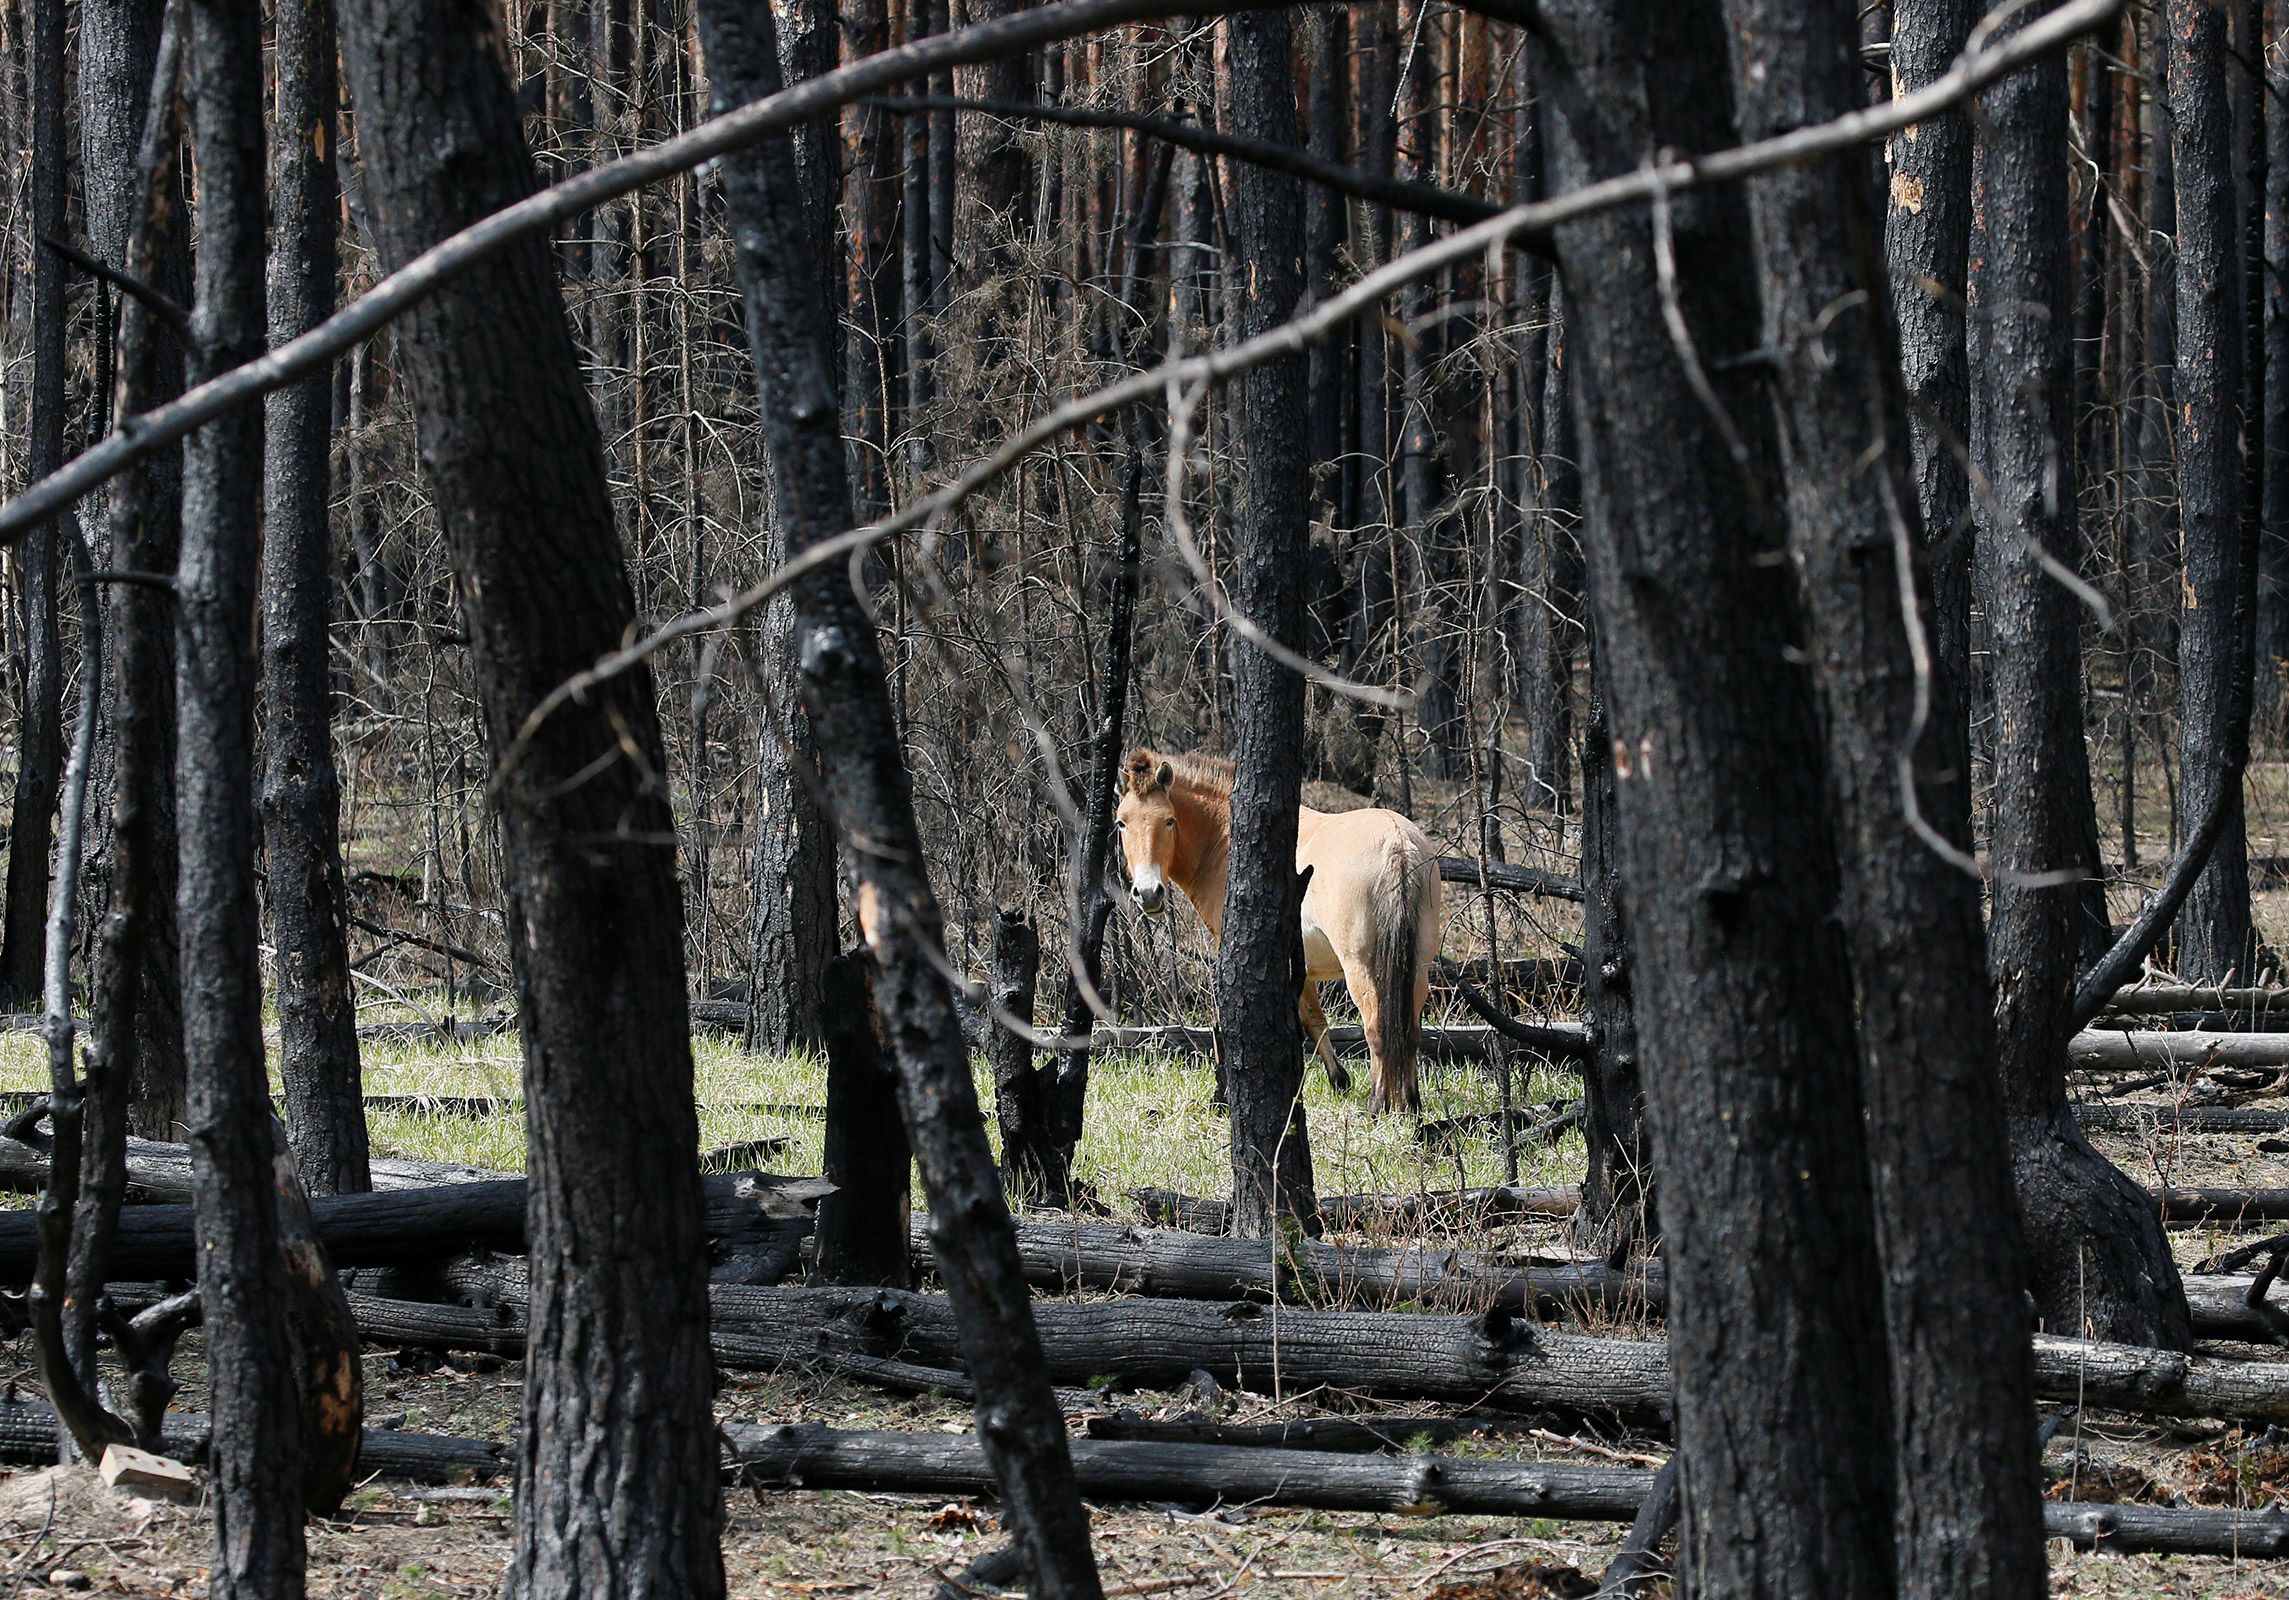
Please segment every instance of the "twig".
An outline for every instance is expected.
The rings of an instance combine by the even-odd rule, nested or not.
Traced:
[[[43,233],[39,237],[39,243],[85,273],[115,287],[139,302],[181,336],[187,345],[192,342],[191,313],[182,304],[150,284],[55,236]]]
[[[870,97],[864,104],[900,116],[945,110],[1078,127],[1129,129],[1201,154],[1228,156],[1285,173],[1380,205],[1462,225],[1474,224],[1498,215],[1501,207],[1474,196],[1415,181],[1384,177],[1320,157],[1294,146],[1227,133],[1185,121],[1117,110],[925,95],[910,98]],[[1548,254],[1548,245],[1537,238],[1527,247]]]

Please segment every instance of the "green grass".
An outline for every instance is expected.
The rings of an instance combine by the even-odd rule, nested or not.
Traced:
[[[1211,1070],[1205,1060],[1150,1053],[1100,1056],[1093,1067],[1086,1130],[1076,1156],[1076,1176],[1117,1207],[1134,1188],[1152,1186],[1223,1198],[1230,1190],[1228,1122],[1211,1104]],[[1363,1061],[1355,1064],[1353,1097],[1338,1099],[1315,1066],[1307,1076],[1305,1098],[1317,1180],[1323,1193],[1403,1193],[1501,1182],[1500,1147],[1492,1130],[1448,1148],[1426,1150],[1415,1138],[1411,1119],[1365,1113]],[[824,1133],[821,1119],[754,1107],[818,1107],[824,1104],[824,1063],[804,1056],[749,1056],[731,1038],[704,1032],[692,1040],[703,1150],[768,1138],[786,1140],[785,1151],[763,1164],[788,1174],[819,1171]],[[366,1040],[362,1054],[368,1095],[450,1095],[521,1100],[520,1057],[513,1033],[472,1040]],[[526,1162],[522,1122],[511,1114],[487,1118],[379,1109],[368,1112],[374,1152],[521,1172]],[[1492,1075],[1477,1068],[1425,1066],[1423,1081],[1424,1116],[1435,1119],[1494,1109],[1499,1096]],[[1522,1146],[1520,1182],[1561,1183],[1579,1176],[1584,1156],[1579,1136],[1571,1133],[1554,1147]],[[0,1035],[0,1089],[37,1089],[45,1085],[43,1047],[33,1034]],[[1522,1066],[1514,1075],[1514,1099],[1521,1104],[1579,1095],[1573,1076]],[[990,1080],[981,1062],[973,1062],[979,1098],[998,1152]],[[360,1012],[365,1021],[413,1020],[413,1013],[394,1005],[373,1005]]]

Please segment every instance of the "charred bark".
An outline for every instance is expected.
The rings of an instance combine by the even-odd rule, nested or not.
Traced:
[[[1763,390],[1742,359],[1763,348],[1746,205],[1735,192],[1714,192],[1644,215],[1606,215],[1559,229],[1584,488],[1585,544],[1610,745],[1636,1004],[1669,1263],[1678,1435],[1686,1464],[1681,1559],[1713,1593],[1883,1595],[1892,1589],[1890,1436],[1881,1345],[1882,1301],[1846,966],[1834,941],[1804,937],[1836,914],[1839,893],[1811,687],[1788,659],[1803,648],[1774,500],[1779,468]],[[1561,190],[1625,171],[1660,148],[1719,149],[1735,139],[1724,69],[1727,35],[1714,5],[1693,6],[1654,36],[1631,5],[1579,6],[1555,28],[1553,156]]]
[[[912,1158],[908,1137],[899,1115],[895,1070],[884,1058],[873,1001],[868,956],[855,949],[837,958],[827,969],[827,1106],[823,1174],[836,1190],[821,1199],[818,1210],[816,1276],[820,1282],[911,1287],[912,1280],[907,1241]]]
[[[323,372],[270,396],[266,406],[262,595],[266,762],[262,789],[263,865],[275,959],[287,1128],[304,1181],[316,1193],[356,1192],[370,1187],[369,1156],[347,938],[345,891],[340,850],[340,795],[333,750],[330,634],[332,541],[328,514],[332,384]],[[331,313],[335,296],[339,199],[334,171],[337,71],[331,0],[285,0],[276,10],[276,92],[268,314],[270,344],[282,345]]]
[[[2264,475],[2255,644],[2257,688],[2269,729],[2278,728],[2284,675],[2289,673],[2289,105],[2289,52],[2266,51],[2265,96],[2264,268],[2257,278],[2262,283],[2263,399],[2260,442]],[[2276,0],[2269,13],[2269,35],[2280,28],[2283,16]]]
[[[1919,516],[1930,588],[1930,724],[1946,769],[1967,786],[1970,767],[1969,704],[1973,536],[1969,482],[1961,449],[1971,422],[1963,300],[1967,283],[1971,222],[1972,127],[1964,112],[1941,115],[1892,137],[1887,149],[1890,178],[1884,237]],[[1891,48],[1892,81],[1898,94],[1922,89],[1946,70],[1964,48],[1975,7],[1970,0],[1894,0]],[[1942,830],[1968,827],[1968,811],[1930,819]],[[1968,846],[1966,831],[1949,837]]]
[[[1297,674],[1237,634],[1230,643],[1235,761],[1228,898],[1215,971],[1219,1058],[1230,1104],[1235,1233],[1271,1237],[1288,1218],[1310,1229],[1315,1217],[1309,1138],[1301,1100],[1303,1064],[1291,962],[1299,924],[1295,863],[1303,759],[1304,685]],[[1255,369],[1233,384],[1234,433],[1242,458],[1233,531],[1237,611],[1273,639],[1294,649],[1303,639],[1303,569],[1308,539],[1308,463],[1304,460],[1307,362],[1296,354]],[[1301,301],[1302,191],[1297,180],[1245,165],[1233,175],[1230,200],[1238,264],[1226,277],[1244,339],[1290,319]],[[1233,127],[1245,135],[1297,145],[1291,28],[1286,12],[1237,14],[1227,21]]]
[[[254,803],[255,605],[261,542],[262,414],[248,407],[212,424],[186,441],[181,561],[177,570],[178,796],[185,844],[179,888],[194,1198],[200,1242],[199,1279],[212,1388],[213,1594],[274,1600],[302,1593],[304,1465],[272,1147],[262,1010]],[[188,87],[200,210],[193,334],[200,377],[252,359],[264,350],[264,140],[261,18],[253,7],[197,0],[189,6]]]
[[[170,1136],[181,1129],[180,991],[175,987],[173,810],[173,684],[172,596],[145,584],[122,585],[97,622],[104,635],[113,753],[107,907],[93,934],[88,980],[93,1039],[86,1053],[85,1164],[79,1186],[84,1220],[73,1236],[66,1332],[79,1371],[94,1373],[97,1297],[106,1277],[109,1242],[124,1188],[128,1129],[153,1110],[144,1093],[155,1085],[167,1090],[161,1130]],[[180,254],[170,247],[179,189],[174,163],[180,144],[180,80],[186,28],[181,7],[170,8],[151,51],[132,187],[132,216],[115,219],[125,231],[121,260],[129,276],[151,282]],[[173,564],[178,541],[179,481],[166,473],[179,458],[171,455],[145,472],[129,472],[114,484],[109,508],[111,561]],[[165,384],[180,387],[180,354],[140,301],[123,306],[117,352],[117,402],[122,410],[137,410]],[[92,68],[86,29],[104,18],[83,6],[82,89]],[[164,1005],[152,1009],[153,962],[164,966]],[[97,213],[98,167],[88,160],[90,229]],[[114,37],[95,45],[97,61],[122,42]]]
[[[1602,705],[1593,698],[1583,749],[1582,870],[1588,897],[1584,904],[1583,981],[1585,1019],[1596,1050],[1583,1064],[1582,1130],[1587,1160],[1580,1204],[1567,1234],[1576,1244],[1621,1260],[1659,1238],[1651,1151],[1647,1134],[1624,885],[1619,867],[1614,770]]]
[[[2051,1329],[2087,1329],[2103,1337],[2182,1349],[2191,1337],[2183,1293],[2160,1226],[2136,1186],[2099,1156],[2077,1128],[2065,1094],[2066,1053],[2078,962],[2078,885],[2087,871],[2077,813],[2091,791],[2080,704],[2076,600],[2040,563],[2041,552],[2066,561],[2075,550],[2072,498],[2053,491],[2055,465],[2069,447],[2068,276],[2066,258],[2066,67],[2058,58],[2023,69],[1985,94],[1974,154],[1976,209],[1969,323],[1973,463],[1992,488],[1978,512],[1980,580],[1992,624],[1996,697],[2014,713],[1998,722],[1992,859],[1996,873],[1988,949],[2013,1165],[2038,1316]]]
[[[1929,582],[1915,533],[1908,430],[1897,399],[1874,170],[1858,154],[1754,179],[1747,188],[1757,253],[1792,552],[1801,571],[1812,676],[1822,713],[1828,794],[1839,854],[1842,925],[1855,980],[1860,1058],[1893,1393],[1895,1557],[1899,1593],[1939,1600],[1971,1593],[2035,1600],[2047,1592],[2024,1328],[2024,1260],[2014,1210],[1977,881],[1930,846],[1915,823],[1958,841],[1969,833],[1969,783],[1946,731],[1928,720],[1911,630],[1928,630]],[[1727,0],[1739,136],[1756,140],[1851,112],[1863,101],[1855,11],[1849,1]]]
[[[783,593],[765,605],[758,620],[764,715],[758,738],[748,968],[750,1009],[743,1043],[750,1052],[788,1053],[822,1048],[829,1025],[824,1013],[827,967],[840,947],[834,838],[822,803],[819,753],[799,681],[794,600]],[[805,258],[789,270],[811,274],[825,315],[839,324],[845,297],[833,231],[839,180],[840,133],[834,117],[813,119],[794,132],[786,143],[811,244]],[[795,26],[781,42],[782,81],[797,81],[835,67],[835,32],[821,0],[807,0],[788,14]],[[762,560],[774,568],[790,554],[784,501],[765,525]],[[843,388],[838,349],[823,376],[830,402],[839,406]]]
[[[1036,1069],[1033,1042],[1003,1023],[997,1015],[988,1015],[986,1050],[995,1089],[995,1110],[1002,1137],[1003,1182],[1023,1206],[1056,1196],[1042,1151],[1049,1141],[1043,1079]],[[1034,1019],[1040,952],[1039,935],[1022,912],[1003,908],[996,913],[991,950],[990,996],[994,1007],[1030,1027]]]
[[[496,766],[490,784],[500,821],[527,1093],[533,1305],[510,1591],[531,1600],[588,1592],[604,1578],[620,1593],[706,1597],[723,1593],[698,1150],[667,770],[651,677],[637,670],[541,725],[515,770]],[[398,369],[410,392],[426,481],[451,547],[490,747],[498,764],[543,696],[626,638],[635,613],[608,495],[602,447],[545,239],[523,243],[443,290],[399,324]],[[381,261],[395,269],[438,238],[532,191],[534,176],[485,12],[444,0],[350,0],[337,9],[360,134],[366,203]]]
[[[1016,123],[996,118],[968,117],[952,120],[952,160],[957,163],[961,181],[950,188],[954,203],[951,214],[937,217],[937,226],[950,230],[955,263],[964,283],[972,287],[989,283],[1009,270],[1012,242],[1026,240],[1031,233],[1036,184],[1032,160]],[[1036,96],[1037,82],[1028,53],[1018,52],[987,62],[953,69],[951,88],[961,98],[1030,103]],[[954,27],[978,24],[1023,9],[1026,0],[952,0]],[[946,181],[953,173],[935,174]]]
[[[1573,667],[1582,638],[1583,561],[1579,535],[1580,487],[1568,384],[1567,345],[1561,295],[1552,288],[1541,391],[1536,400],[1540,435],[1535,459],[1529,465],[1537,490],[1528,512],[1519,649],[1522,708],[1529,726],[1528,803],[1564,815],[1573,801]],[[1583,784],[1591,783],[1590,762],[1585,762]]]
[[[2228,76],[2233,66],[2226,0],[2172,0],[2166,11],[2175,194],[2177,496],[2186,598],[2178,638],[2181,815],[2200,818],[2230,777],[2233,706],[2251,672],[2248,634],[2254,619],[2254,575],[2243,551],[2242,415],[2244,392],[2242,241],[2236,195],[2234,122]],[[2235,803],[2179,918],[2177,968],[2197,984],[2249,979],[2253,951],[2245,826]]]
[[[861,930],[876,963],[875,999],[900,1073],[900,1103],[932,1205],[933,1239],[961,1317],[963,1342],[975,1376],[977,1410],[1014,1534],[1026,1553],[1037,1596],[1094,1598],[1100,1591],[1084,1513],[1074,1490],[1059,1409],[1043,1371],[1030,1308],[950,989],[929,955],[943,946],[941,913],[926,871],[874,621],[842,570],[833,567],[805,577],[791,588],[803,700],[817,735],[829,805],[839,831],[868,845],[849,857]],[[805,263],[818,259],[785,138],[774,136],[726,160],[723,170],[756,373],[790,556],[852,526],[854,517],[833,382],[832,314]],[[771,12],[717,1],[702,6],[698,20],[717,107],[727,108],[778,89],[781,79]]]
[[[1106,608],[1095,722],[1090,731],[1090,775],[1081,835],[1072,853],[1071,886],[1075,910],[1063,992],[1061,1029],[1068,1038],[1091,1032],[1096,1019],[1087,996],[1102,985],[1104,940],[1113,905],[1106,881],[1122,767],[1141,567],[1143,440],[1133,436],[1120,531]],[[1047,1093],[1050,1195],[1069,1196],[1072,1153],[1084,1129],[1090,1053],[1075,1049],[1061,1054]]]
[[[61,528],[55,520],[26,534],[14,558],[18,573],[17,611],[22,653],[19,699],[18,768],[9,823],[5,913],[0,928],[0,990],[20,1003],[34,1003],[42,993],[51,850],[64,761],[62,722],[63,664],[60,620]],[[62,0],[34,0],[30,17],[31,229],[34,239],[66,237],[65,20]],[[67,397],[65,263],[54,251],[34,245],[30,313],[33,359],[25,469],[29,482],[62,465]]]
[[[106,702],[112,725],[108,845],[91,873],[90,888],[106,899],[90,974],[98,1048],[111,1057],[108,1069],[128,1082],[127,1131],[154,1139],[178,1138],[187,1112],[176,910],[174,602],[158,588],[120,585],[108,604]],[[183,305],[192,299],[184,188],[173,159],[174,71],[158,82],[164,0],[96,0],[80,7],[80,127],[88,236],[94,252]],[[173,572],[180,543],[182,453],[169,446],[112,486],[109,545],[96,559],[112,569]],[[182,388],[184,355],[180,341],[133,303],[124,304],[118,364],[124,412],[170,398]],[[91,1154],[109,1144],[110,1133],[91,1125]]]

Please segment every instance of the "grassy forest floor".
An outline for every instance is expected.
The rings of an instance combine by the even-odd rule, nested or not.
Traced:
[[[1506,1600],[1574,1591],[1533,1585],[1520,1562],[1599,1572],[1623,1533],[1618,1526],[1482,1518],[1347,1514],[1251,1507],[1115,1506],[1093,1511],[1109,1595],[1221,1600],[1229,1596]],[[724,1552],[733,1595],[778,1599],[882,1593],[919,1600],[999,1538],[992,1507],[923,1497],[733,1490]],[[53,1586],[115,1596],[202,1593],[210,1530],[204,1512],[113,1497],[85,1472],[0,1473],[0,1599]],[[494,1595],[513,1538],[506,1484],[424,1489],[375,1482],[358,1491],[342,1517],[311,1525],[311,1594],[345,1600]],[[1077,1173],[1119,1210],[1141,1185],[1215,1196],[1228,1193],[1227,1133],[1202,1063],[1168,1055],[1128,1055],[1099,1065]],[[2213,1427],[2158,1427],[2091,1417],[2061,1430],[2045,1457],[2054,1496],[2231,1506],[2289,1501],[2289,1440]],[[791,1174],[818,1171],[822,1133],[823,1067],[816,1060],[747,1056],[721,1034],[694,1038],[704,1147],[766,1142],[760,1165]],[[1305,1093],[1321,1192],[1403,1193],[1503,1181],[1503,1155],[1492,1131],[1427,1151],[1399,1119],[1368,1119],[1361,1098],[1337,1099],[1314,1070]],[[517,1430],[519,1365],[489,1357],[437,1359],[368,1354],[368,1416],[412,1428],[509,1440]],[[895,1398],[823,1373],[795,1369],[730,1378],[720,1396],[722,1414],[739,1420],[964,1431],[967,1407],[937,1398]],[[2057,1596],[2242,1600],[2289,1595],[2283,1563],[2078,1554],[2053,1544],[2053,1589]],[[432,1034],[365,1041],[370,1095],[520,1098],[519,1052],[512,1033],[457,1041]],[[2101,1136],[2103,1150],[2141,1182],[2289,1187],[2289,1154],[2260,1151],[2252,1137]],[[375,1152],[522,1170],[524,1133],[515,1115],[481,1119],[413,1108],[373,1112]],[[2251,775],[2250,831],[2260,920],[2275,949],[2289,949],[2289,766],[2269,761]],[[1664,1446],[1647,1437],[1506,1433],[1453,1447],[1482,1454],[1609,1464],[1658,1461]],[[500,998],[444,1006],[406,970],[399,985],[362,985],[362,1020],[403,1024],[484,1015]],[[1255,1421],[1397,1409],[1333,1391],[1220,1397],[1220,1420]],[[1183,913],[1136,937],[1176,993],[1205,992],[1199,933]],[[1549,956],[1571,931],[1566,907],[1503,906],[1495,935],[1505,957]],[[1425,1071],[1425,1117],[1493,1110],[1499,1095],[1489,1072],[1456,1067]],[[1523,1254],[1563,1254],[1557,1223],[1538,1220],[1448,1232],[1450,1242]],[[1577,1134],[1521,1148],[1517,1181],[1534,1185],[1577,1180],[1584,1156]],[[2143,829],[2169,815],[2158,774],[2141,774],[2139,887],[2152,885],[2171,843]],[[0,1034],[0,1090],[39,1088],[45,1069],[33,1038]],[[1557,1103],[1580,1093],[1572,1075],[1521,1064],[1512,1088],[1516,1104]],[[1446,953],[1464,958],[1483,950],[1483,911],[1458,889],[1451,896]],[[1167,1393],[1107,1393],[1104,1405],[1155,1417],[1183,1415],[1198,1402]],[[40,1387],[27,1341],[0,1341],[0,1384],[32,1394]],[[1468,837],[1468,818],[1455,796],[1415,797],[1438,837]],[[2173,1236],[2186,1266],[2236,1242],[2226,1231],[2188,1227]],[[196,1334],[178,1360],[185,1409],[203,1409],[203,1364]],[[1519,842],[1512,859],[1570,870],[1564,836]],[[1657,1338],[1658,1327],[1603,1318],[1594,1332]],[[2100,772],[2101,807],[2117,817],[2112,774]],[[2134,909],[2138,886],[2117,892],[2117,917]],[[1413,1234],[1347,1235],[1355,1242],[1388,1243]]]
[[[1329,1513],[1261,1508],[1116,1507],[1095,1512],[1109,1594],[1220,1598],[1227,1595],[1386,1596],[1499,1600],[1540,1590],[1483,1583],[1490,1569],[1530,1560],[1598,1572],[1622,1529],[1594,1524]],[[957,1572],[996,1536],[992,1508],[913,1496],[733,1491],[725,1554],[735,1595],[930,1594],[939,1572]],[[0,1481],[0,1593],[77,1572],[95,1594],[197,1594],[209,1534],[203,1512],[114,1499],[87,1475],[24,1472]],[[375,1482],[359,1492],[343,1517],[311,1528],[311,1593],[374,1600],[493,1594],[512,1538],[505,1486],[426,1490]],[[2216,1428],[2162,1429],[2091,1422],[2062,1430],[2047,1456],[2058,1492],[2204,1504],[2260,1504],[2289,1496],[2289,1446]],[[1147,1183],[1218,1195],[1226,1189],[1223,1122],[1209,1109],[1205,1069],[1173,1057],[1130,1057],[1097,1074],[1083,1170],[1109,1200]],[[1369,1121],[1358,1100],[1336,1101],[1315,1074],[1307,1096],[1322,1189],[1397,1192],[1500,1180],[1502,1159],[1491,1135],[1426,1155],[1395,1120]],[[769,1107],[821,1104],[823,1071],[815,1062],[744,1057],[729,1042],[703,1037],[698,1044],[706,1142],[786,1141],[767,1165],[792,1172],[817,1170],[819,1123]],[[369,1414],[413,1428],[507,1440],[516,1432],[518,1366],[483,1356],[441,1362],[374,1352],[367,1357]],[[743,1420],[957,1431],[969,1426],[966,1407],[939,1399],[898,1399],[813,1372],[734,1377],[720,1396],[723,1414]],[[2054,1545],[2054,1592],[2074,1596],[2258,1597],[2289,1594],[2289,1574],[2278,1565],[2209,1559],[2077,1555]],[[368,1068],[372,1093],[517,1095],[516,1041],[504,1035],[479,1041],[373,1043]],[[2107,1139],[2108,1152],[2143,1181],[2289,1186],[2289,1157],[2257,1152],[2248,1138]],[[375,1116],[376,1150],[516,1170],[523,1162],[516,1120],[389,1112]],[[1457,1447],[1495,1455],[1605,1463],[1658,1459],[1659,1441],[1618,1435],[1505,1434]],[[1247,1421],[1388,1409],[1327,1391],[1221,1399],[1224,1420]],[[1446,1067],[1428,1076],[1428,1115],[1488,1109],[1496,1093],[1485,1072]],[[1457,1242],[1545,1256],[1562,1249],[1554,1222],[1471,1228]],[[1522,1152],[1521,1182],[1563,1182],[1579,1175],[1582,1151],[1571,1137]],[[29,1038],[0,1038],[0,1088],[34,1087],[40,1070]],[[37,1392],[32,1351],[21,1339],[0,1344],[0,1382]],[[1120,1393],[1104,1403],[1150,1416],[1179,1416],[1195,1403],[1169,1394]],[[2188,1265],[2231,1241],[2226,1234],[2191,1228],[2176,1235]],[[196,1337],[184,1347],[185,1408],[203,1408]],[[1523,1100],[1562,1099],[1568,1079],[1537,1073],[1517,1090]],[[1652,1336],[1653,1327],[1606,1322],[1598,1332]]]

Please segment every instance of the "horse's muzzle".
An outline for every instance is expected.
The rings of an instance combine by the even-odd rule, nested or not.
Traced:
[[[1148,915],[1158,915],[1164,911],[1167,901],[1166,887],[1158,882],[1147,885],[1131,885],[1132,898],[1138,910]]]

